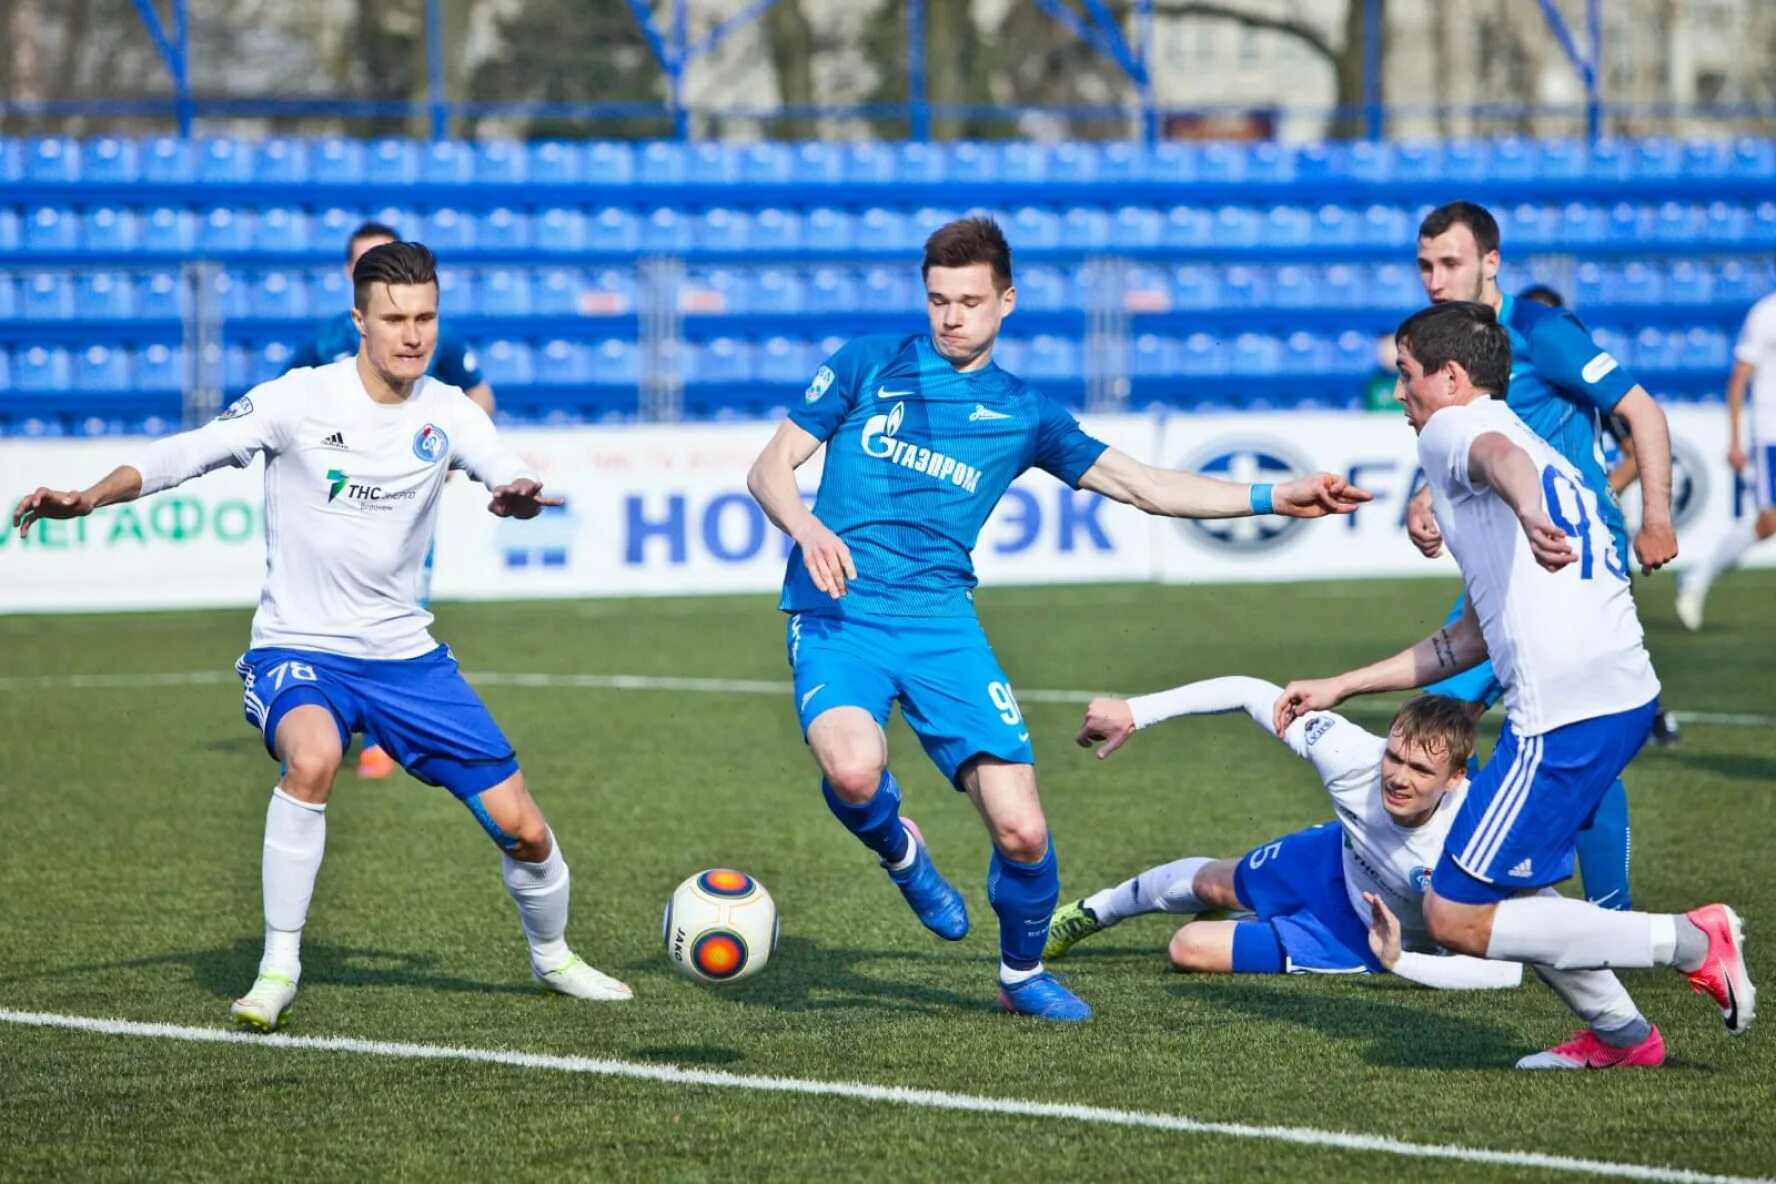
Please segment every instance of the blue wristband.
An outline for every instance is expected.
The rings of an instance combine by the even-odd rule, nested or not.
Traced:
[[[1260,515],[1273,513],[1273,504],[1272,495],[1274,486],[1270,483],[1254,483],[1250,489],[1250,504],[1253,515]]]

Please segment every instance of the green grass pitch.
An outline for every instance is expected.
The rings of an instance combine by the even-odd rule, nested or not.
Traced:
[[[1670,971],[1627,972],[1629,986],[1666,1035],[1672,1059],[1656,1073],[1513,1075],[1509,1065],[1574,1028],[1549,990],[1438,994],[1393,979],[1178,977],[1165,969],[1166,918],[1133,921],[1054,966],[1099,1010],[1090,1025],[1052,1028],[996,1012],[994,923],[983,893],[988,844],[967,803],[943,785],[898,721],[889,734],[897,772],[939,863],[967,894],[976,929],[958,945],[926,936],[869,858],[827,815],[784,694],[541,687],[497,682],[482,691],[514,742],[574,872],[574,947],[637,988],[633,1004],[596,1006],[534,992],[493,849],[460,805],[404,777],[337,787],[291,1032],[566,1055],[1084,1105],[1751,1176],[1776,1175],[1776,1031],[1729,1039],[1712,1008]],[[0,1179],[850,1179],[1361,1180],[1434,1172],[1444,1179],[1560,1178],[1517,1165],[1423,1160],[1283,1142],[567,1074],[545,1070],[87,1034],[0,1023]],[[246,640],[246,613],[0,618],[0,1008],[224,1028],[229,1000],[252,980],[259,944],[259,842],[274,774],[227,673]],[[1434,580],[1287,586],[1004,589],[981,594],[981,616],[1018,688],[1141,691],[1228,672],[1285,678],[1332,672],[1419,638],[1441,620],[1454,586]],[[1101,765],[1070,744],[1084,700],[1025,702],[1068,899],[1183,853],[1231,855],[1331,813],[1311,771],[1241,718],[1178,722],[1142,735]],[[1775,933],[1776,750],[1771,727],[1693,723],[1676,749],[1645,752],[1630,771],[1637,902],[1660,911],[1726,898],[1747,918],[1754,976]],[[441,606],[436,630],[471,673],[618,674],[786,681],[782,619],[760,597]],[[1672,617],[1668,578],[1644,582],[1642,609],[1669,706],[1689,712],[1776,716],[1776,575],[1743,573],[1716,589],[1706,633],[1685,635]],[[659,950],[659,914],[670,888],[694,870],[722,863],[746,868],[769,885],[783,910],[781,950],[759,978],[717,992],[677,978]],[[212,673],[189,685],[85,685],[70,675]],[[1372,702],[1359,718],[1378,725],[1389,704]]]

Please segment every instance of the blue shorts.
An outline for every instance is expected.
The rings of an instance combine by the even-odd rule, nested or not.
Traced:
[[[261,731],[267,751],[277,758],[274,741],[279,722],[294,707],[313,704],[330,711],[345,747],[353,733],[362,733],[420,781],[444,787],[465,801],[513,776],[519,769],[512,747],[466,680],[447,646],[441,645],[426,655],[406,660],[363,659],[299,649],[259,648],[244,653],[235,666],[244,686],[245,720]]]
[[[1538,736],[1520,738],[1507,720],[1488,763],[1473,780],[1445,842],[1445,848],[1431,879],[1437,895],[1463,903],[1486,904],[1567,879],[1573,873],[1575,836],[1588,825],[1605,794],[1647,739],[1658,708],[1657,698],[1637,709],[1569,724]]]
[[[1454,698],[1463,702],[1479,704],[1490,710],[1503,696],[1504,686],[1496,677],[1491,660],[1487,659],[1473,668],[1425,687],[1425,692]],[[1465,591],[1457,599],[1444,623],[1445,628],[1459,621],[1465,610],[1467,598]]]
[[[1368,926],[1350,905],[1343,870],[1342,853],[1344,834],[1341,824],[1329,822],[1299,831],[1249,851],[1236,866],[1234,882],[1239,901],[1273,929],[1285,953],[1284,971],[1291,973],[1381,973],[1384,969],[1368,948]]]
[[[918,737],[928,756],[954,786],[959,769],[972,758],[985,754],[1013,763],[1034,764],[1030,734],[1007,678],[975,617],[866,619],[797,612],[788,618],[787,641],[799,719],[804,738],[812,721],[826,710],[843,706],[862,707],[885,728],[895,699],[900,702],[903,718]]]

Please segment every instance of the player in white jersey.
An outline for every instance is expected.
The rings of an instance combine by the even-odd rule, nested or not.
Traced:
[[[1730,1034],[1745,1032],[1754,1017],[1755,993],[1743,962],[1741,921],[1729,907],[1714,903],[1682,915],[1610,911],[1553,891],[1573,870],[1573,837],[1648,736],[1660,693],[1629,593],[1627,575],[1592,491],[1572,465],[1525,425],[1502,401],[1511,369],[1510,341],[1489,306],[1452,301],[1421,311],[1401,324],[1398,395],[1413,426],[1439,529],[1467,584],[1467,607],[1460,620],[1394,657],[1332,678],[1291,683],[1276,704],[1274,726],[1281,735],[1305,712],[1331,709],[1351,695],[1408,689],[1470,668],[1490,656],[1505,690],[1506,722],[1490,761],[1473,779],[1424,895],[1424,914],[1431,939],[1453,952],[1528,963],[1591,1027],[1571,1041],[1518,1062],[1522,1068],[1571,1068],[1661,1064],[1665,1045],[1608,968],[1673,965],[1716,1002]]]
[[[248,650],[236,666],[244,684],[244,712],[284,771],[268,806],[262,860],[266,946],[255,983],[231,1008],[236,1021],[269,1032],[278,1026],[294,999],[300,975],[300,942],[324,849],[326,804],[345,749],[355,732],[379,743],[419,780],[447,788],[468,807],[502,851],[504,877],[528,941],[533,977],[552,990],[587,999],[627,999],[629,987],[590,968],[565,944],[570,875],[546,820],[529,794],[511,746],[457,668],[453,655],[427,632],[433,617],[418,604],[423,564],[446,475],[459,467],[490,488],[492,514],[526,519],[560,500],[543,496],[535,474],[499,441],[491,420],[460,391],[424,376],[437,339],[438,291],[433,255],[418,243],[392,243],[368,251],[354,270],[355,320],[363,337],[357,357],[291,373],[255,388],[204,427],[155,442],[86,491],[37,490],[19,501],[13,521],[23,535],[40,518],[72,518],[169,488],[225,465],[242,467],[265,455],[266,576]]]
[[[1736,565],[1746,550],[1776,534],[1776,292],[1757,301],[1747,316],[1735,348],[1735,362],[1728,382],[1729,464],[1736,474],[1743,473],[1749,464],[1754,516],[1739,520],[1706,558],[1680,578],[1674,603],[1681,622],[1693,632],[1701,628],[1707,594],[1713,582]],[[1750,393],[1749,454],[1743,443],[1748,439],[1742,431],[1748,389]]]
[[[1079,939],[1144,913],[1196,914],[1219,909],[1254,913],[1254,920],[1198,920],[1180,927],[1169,945],[1170,960],[1181,971],[1229,973],[1357,973],[1387,970],[1426,985],[1455,989],[1514,987],[1522,980],[1519,964],[1458,956],[1440,957],[1424,928],[1420,898],[1464,795],[1466,762],[1474,746],[1474,725],[1463,705],[1447,696],[1424,695],[1405,704],[1382,738],[1331,712],[1312,713],[1295,720],[1281,738],[1291,751],[1314,765],[1339,818],[1259,846],[1238,859],[1187,857],[1162,865],[1057,910],[1044,958],[1059,957]],[[1137,730],[1174,717],[1243,711],[1268,731],[1281,688],[1262,679],[1234,676],[1197,682],[1135,699],[1093,699],[1076,740],[1084,747],[1098,742],[1100,759],[1117,750]]]

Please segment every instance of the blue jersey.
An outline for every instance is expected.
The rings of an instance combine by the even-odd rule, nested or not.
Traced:
[[[1600,511],[1622,551],[1620,562],[1629,562],[1625,521],[1608,481],[1602,453],[1601,433],[1604,420],[1636,382],[1611,355],[1599,347],[1579,320],[1569,311],[1506,295],[1498,317],[1509,333],[1513,364],[1505,403],[1527,426],[1576,467],[1589,488],[1597,494]]]
[[[361,336],[347,311],[324,321],[313,336],[294,351],[287,369],[320,366],[358,354]],[[441,330],[427,373],[441,382],[467,390],[486,382],[474,354],[461,342]]]
[[[1036,466],[1074,487],[1108,446],[1085,433],[1072,415],[1035,388],[993,364],[961,373],[937,352],[925,335],[860,337],[846,344],[822,366],[789,420],[828,445],[814,513],[848,546],[858,572],[843,600],[835,601],[814,586],[798,545],[789,558],[780,609],[866,616],[972,617],[973,549],[984,523],[1016,476]]]

